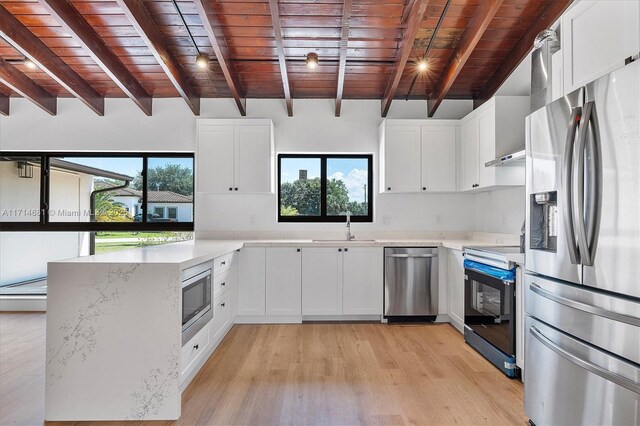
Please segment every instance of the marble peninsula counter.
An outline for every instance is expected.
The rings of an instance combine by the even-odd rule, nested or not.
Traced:
[[[499,245],[485,240],[467,239],[391,239],[350,241],[328,240],[199,240],[147,247],[53,262],[48,265],[47,335],[46,348],[45,418],[50,421],[113,420],[172,420],[181,417],[181,369],[182,343],[181,336],[182,270],[227,254],[244,247],[340,247],[437,246],[459,250],[468,245]]]

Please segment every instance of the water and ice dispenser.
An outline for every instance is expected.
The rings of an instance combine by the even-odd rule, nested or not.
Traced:
[[[532,249],[556,252],[557,248],[558,215],[557,196],[557,191],[551,191],[549,192],[537,193],[531,195],[530,204],[531,219],[530,226],[530,248]]]

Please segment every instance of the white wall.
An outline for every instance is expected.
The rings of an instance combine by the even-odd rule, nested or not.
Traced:
[[[501,189],[477,194],[475,201],[475,230],[479,232],[506,233],[519,234],[525,218],[525,208],[526,196],[524,187],[517,187],[513,188]]]
[[[194,151],[196,119],[181,99],[154,99],[154,115],[147,118],[129,99],[107,99],[105,117],[99,117],[75,99],[58,99],[58,116],[51,117],[24,99],[11,99],[11,116],[0,118],[0,150],[115,151]],[[378,127],[381,122],[380,101],[344,100],[341,118],[334,117],[334,100],[294,100],[294,117],[287,117],[284,100],[266,100],[248,99],[247,104],[248,118],[269,118],[274,121],[277,152],[360,152],[377,154]],[[486,206],[486,195],[460,194],[380,194],[375,191],[375,223],[354,225],[356,229],[393,231],[398,230],[458,230],[462,231],[481,230],[518,232],[522,214],[505,210],[507,228],[503,227],[488,213],[489,225],[477,219],[477,206]],[[272,231],[277,230],[339,230],[342,224],[278,224],[276,220],[276,195],[235,196],[223,195],[196,197],[196,226],[198,230]],[[239,118],[238,110],[231,99],[202,99],[202,118]],[[396,101],[391,106],[388,118],[426,118],[426,101]],[[434,118],[461,118],[472,110],[472,101],[444,100]],[[497,207],[489,205],[488,212]]]

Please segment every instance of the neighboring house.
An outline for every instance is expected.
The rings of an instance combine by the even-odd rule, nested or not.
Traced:
[[[188,196],[169,191],[158,191],[148,190],[148,202],[149,212],[156,219],[166,219],[179,222],[189,222],[193,220],[193,196]],[[136,190],[132,188],[121,188],[110,192],[114,201],[122,204],[128,211],[131,216],[135,217],[141,213],[142,191]],[[110,185],[106,182],[100,182],[100,186]]]

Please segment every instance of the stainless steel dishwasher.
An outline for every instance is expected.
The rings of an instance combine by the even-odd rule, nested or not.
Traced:
[[[385,258],[384,271],[384,317],[390,321],[397,321],[434,320],[438,313],[438,247],[422,247],[418,248],[406,247],[394,247],[384,249]]]

